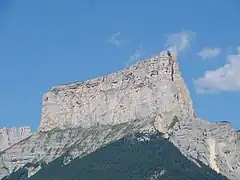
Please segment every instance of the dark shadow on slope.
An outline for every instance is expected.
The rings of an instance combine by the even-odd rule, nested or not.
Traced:
[[[202,167],[200,168],[181,154],[181,153],[173,144],[157,135],[150,135],[151,141],[138,141],[137,138],[143,138],[144,134],[137,134],[135,138],[128,136],[99,149],[92,153],[82,158],[77,158],[73,160],[66,166],[63,165],[64,156],[60,157],[46,166],[28,180],[148,180],[151,176],[153,180],[159,179],[164,180],[210,180],[227,180],[222,175],[218,174],[210,168],[200,163]],[[19,176],[25,177],[24,176],[23,168],[7,178],[7,180],[20,180]]]

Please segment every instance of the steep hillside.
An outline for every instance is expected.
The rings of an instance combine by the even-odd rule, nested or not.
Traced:
[[[198,162],[201,166],[199,167],[180,153],[180,151],[168,141],[165,139],[161,138],[161,135],[153,135],[136,133],[136,134],[126,136],[115,142],[109,144],[105,147],[101,148],[90,154],[82,158],[77,158],[73,160],[68,164],[64,165],[66,157],[62,156],[47,165],[43,165],[43,169],[30,178],[27,178],[28,174],[26,170],[27,166],[21,169],[4,180],[41,180],[45,179],[52,180],[72,180],[76,179],[81,180],[123,180],[158,180],[191,180],[189,179],[200,180],[208,179],[215,180],[226,180],[227,178],[217,173],[199,161]]]

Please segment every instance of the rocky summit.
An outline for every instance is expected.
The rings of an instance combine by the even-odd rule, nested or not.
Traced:
[[[54,87],[44,96],[43,101],[42,118],[40,124],[40,131],[48,131],[54,129],[63,129],[75,127],[90,127],[99,124],[108,124],[113,125],[131,121],[139,118],[158,115],[169,123],[168,118],[172,119],[174,114],[180,117],[193,117],[194,113],[190,96],[183,79],[180,74],[177,61],[165,52],[159,55],[161,56],[156,56],[146,61],[139,62],[139,63],[121,71],[102,77],[93,79],[88,81]]]
[[[81,82],[56,86],[44,95],[43,100],[42,115],[38,132],[24,136],[19,135],[14,141],[1,140],[0,151],[0,179],[10,180],[27,179],[81,179],[86,180],[97,179],[119,179],[120,173],[124,179],[181,179],[205,179],[221,179],[240,180],[240,152],[237,146],[239,142],[238,132],[232,128],[230,123],[226,122],[211,123],[196,117],[191,98],[180,72],[177,60],[168,52],[163,52],[158,55],[137,63],[123,70],[101,77]],[[100,177],[103,170],[109,175]],[[61,171],[72,175],[67,176],[61,175]],[[132,161],[125,159],[126,154]],[[151,158],[151,163],[149,162],[147,157]],[[110,162],[103,165],[103,161]],[[142,134],[140,137],[135,134]],[[78,170],[82,175],[77,174]]]

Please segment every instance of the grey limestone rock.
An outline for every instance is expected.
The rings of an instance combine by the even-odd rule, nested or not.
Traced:
[[[31,135],[31,128],[29,127],[23,127],[17,128],[13,127],[15,128],[1,128],[0,131],[0,151],[4,150],[5,149],[22,140]]]
[[[205,164],[209,166],[217,172],[226,175],[229,179],[236,180],[240,179],[239,172],[240,174],[240,152],[237,148],[237,132],[231,127],[230,123],[226,122],[221,122],[211,123],[207,121],[196,118],[195,120],[186,119],[179,121],[171,132],[169,132],[170,134],[169,140],[177,147],[181,150],[183,154],[193,160],[197,159],[201,161]]]
[[[125,135],[130,134],[134,135],[135,132],[154,132],[155,130],[148,127],[149,123],[151,124],[154,118],[145,118],[130,122],[114,125],[105,125],[93,126],[90,128],[85,128],[77,127],[79,128],[60,130],[56,130],[45,132],[39,132],[16,144],[10,148],[0,153],[0,179],[7,175],[8,175],[22,167],[27,163],[34,164],[39,164],[39,166],[33,166],[28,168],[29,177],[41,169],[41,164],[50,162],[62,155],[67,154],[66,158],[63,164],[67,164],[70,160],[75,158],[84,156],[109,143],[117,140],[121,138]]]
[[[190,96],[180,72],[177,61],[164,51],[159,56],[155,56],[145,61],[142,61],[118,72],[110,74],[106,76],[72,84],[56,86],[43,96],[43,100],[42,117],[39,130],[42,131],[48,131],[54,129],[63,129],[75,127],[90,127],[97,124],[118,124],[145,117],[151,116],[158,114],[162,116],[172,114],[183,117],[193,117],[194,113]]]

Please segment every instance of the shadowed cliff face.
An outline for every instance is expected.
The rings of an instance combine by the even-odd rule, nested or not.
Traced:
[[[45,179],[52,180],[104,180],[108,179],[115,180],[155,180],[159,179],[164,180],[188,180],[192,179],[197,180],[202,180],[206,179],[210,180],[226,180],[227,178],[222,176],[200,162],[201,167],[199,167],[180,153],[180,151],[168,141],[162,138],[158,135],[140,134],[138,133],[133,135],[129,135],[113,143],[111,143],[82,158],[76,158],[69,163],[64,165],[68,155],[65,155],[60,157],[49,164],[42,167],[44,168],[30,178],[27,178],[27,171],[23,168],[13,174],[4,180],[41,180]]]

